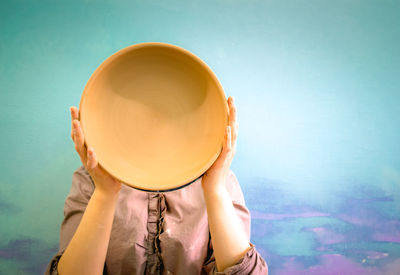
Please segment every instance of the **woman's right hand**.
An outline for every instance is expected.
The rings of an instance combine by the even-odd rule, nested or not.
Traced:
[[[75,148],[79,155],[83,165],[89,173],[95,184],[95,189],[82,214],[81,208],[70,209],[70,213],[74,213],[74,220],[81,215],[80,222],[61,257],[57,265],[57,274],[101,274],[103,273],[106,256],[111,233],[118,195],[122,185],[122,182],[116,179],[104,170],[98,162],[93,148],[86,148],[83,131],[80,124],[80,117],[78,109],[72,105],[70,109],[72,121],[71,137],[75,144]],[[66,235],[70,235],[71,231]]]
[[[71,133],[71,137],[75,145],[75,149],[79,155],[82,163],[91,176],[95,184],[96,190],[106,196],[111,195],[118,195],[121,188],[122,182],[118,180],[102,168],[98,162],[94,149],[92,147],[86,148],[84,138],[84,134],[80,124],[79,110],[74,106],[70,107],[72,126]]]

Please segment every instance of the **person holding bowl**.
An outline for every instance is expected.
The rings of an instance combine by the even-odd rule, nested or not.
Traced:
[[[229,124],[226,129],[222,151],[209,169],[199,179],[184,187],[170,192],[146,192],[129,187],[106,172],[98,163],[95,151],[91,147],[87,148],[79,119],[79,111],[74,105],[70,108],[72,123],[71,137],[83,165],[73,173],[71,189],[64,206],[64,219],[61,225],[59,250],[49,263],[45,274],[110,274],[268,274],[267,264],[250,241],[250,213],[245,204],[243,194],[237,179],[230,166],[236,151],[236,143],[238,132],[238,123],[236,119],[236,109],[233,96],[227,99],[229,111]]]

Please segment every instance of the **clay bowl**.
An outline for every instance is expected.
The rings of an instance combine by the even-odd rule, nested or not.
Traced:
[[[228,123],[228,107],[223,89],[216,76],[204,61],[192,53],[178,46],[156,42],[132,45],[117,52],[108,58],[96,69],[85,86],[80,103],[80,119],[85,137],[85,146],[94,148],[100,165],[113,176],[127,185],[137,189],[148,191],[169,191],[188,185],[202,176],[214,162],[221,151],[224,139],[224,130]]]

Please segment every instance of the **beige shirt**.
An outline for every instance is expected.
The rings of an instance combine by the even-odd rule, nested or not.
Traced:
[[[251,248],[242,259],[232,266],[227,268],[222,272],[217,272],[210,237],[206,206],[201,185],[202,176],[192,183],[180,189],[168,192],[147,192],[138,190],[123,184],[117,202],[103,274],[113,275],[118,274],[186,274],[268,274],[267,265],[251,242]],[[59,250],[53,257],[49,263],[45,274],[57,274],[57,264],[78,226],[95,187],[93,180],[87,170],[82,166],[73,171],[71,191],[66,199],[64,207],[64,218],[61,225]],[[243,195],[235,174],[230,170],[226,183],[235,209],[242,222],[243,227],[250,241],[250,214],[245,204]]]

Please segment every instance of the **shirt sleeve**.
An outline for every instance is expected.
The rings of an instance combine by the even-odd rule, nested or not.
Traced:
[[[207,259],[202,267],[207,275],[234,275],[247,274],[251,275],[268,274],[268,267],[266,262],[258,252],[254,244],[249,241],[250,248],[247,252],[235,265],[228,267],[222,271],[217,271],[216,264],[211,241],[211,235],[209,241],[209,251]],[[231,169],[227,177],[227,187],[232,199],[232,202],[238,216],[242,222],[243,229],[247,235],[248,240],[250,240],[250,224],[251,220],[249,211],[245,204],[244,197],[239,183],[236,176]]]
[[[75,170],[72,176],[72,183],[71,188],[64,205],[64,218],[61,224],[60,235],[59,250],[52,258],[46,268],[45,275],[54,275],[59,274],[57,267],[60,258],[64,252],[73,236],[80,222],[87,205],[94,190],[94,182],[83,165]]]

